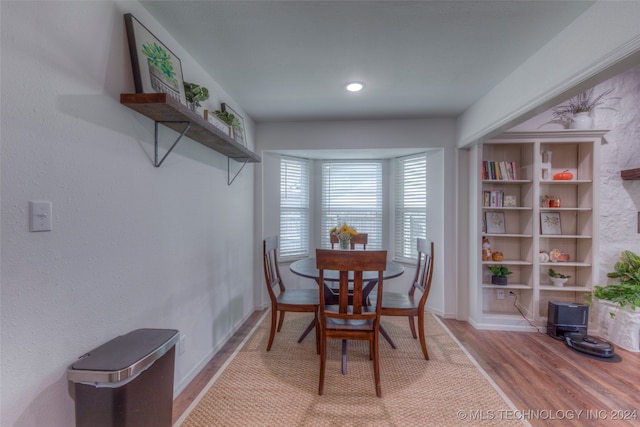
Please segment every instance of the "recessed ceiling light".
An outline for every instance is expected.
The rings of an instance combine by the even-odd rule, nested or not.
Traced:
[[[357,92],[363,89],[364,88],[364,84],[360,82],[350,82],[345,85],[345,87],[346,89],[351,92]]]

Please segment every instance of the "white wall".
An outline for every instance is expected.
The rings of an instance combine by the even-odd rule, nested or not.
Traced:
[[[616,111],[600,109],[593,114],[595,129],[610,129],[601,148],[600,181],[600,217],[598,222],[600,230],[600,246],[597,259],[599,263],[599,284],[604,285],[608,283],[607,273],[613,270],[614,263],[618,261],[622,250],[631,250],[640,254],[640,234],[638,228],[638,212],[640,212],[640,180],[625,181],[620,178],[620,170],[640,168],[640,64],[594,87],[594,94],[597,95],[609,89],[615,89],[609,96],[622,98],[617,101],[613,100],[602,106],[613,107]],[[551,123],[552,113],[550,110],[513,128],[514,131],[537,130],[549,130],[562,129],[560,125]]]
[[[428,177],[437,189],[433,195],[434,226],[429,235],[436,244],[436,266],[429,305],[429,309],[439,314],[449,317],[455,316],[456,296],[455,277],[445,276],[444,271],[455,271],[455,239],[444,238],[455,233],[455,221],[444,221],[455,209],[455,144],[454,121],[449,119],[434,119],[430,120],[368,120],[331,122],[259,123],[256,127],[257,141],[256,148],[263,156],[264,162],[257,167],[257,191],[261,193],[262,205],[260,231],[263,236],[279,232],[279,172],[279,161],[277,156],[269,152],[287,150],[350,150],[403,149],[407,148],[440,149],[429,156],[431,171],[435,176]],[[407,290],[413,275],[412,268],[407,268],[404,275],[384,283],[387,289]],[[281,271],[288,285],[294,287],[308,287],[313,285],[309,280],[295,276],[285,267]],[[266,301],[264,294],[261,301]]]
[[[221,101],[232,102],[205,71],[135,2],[1,2],[1,131],[1,388],[1,426],[73,426],[73,403],[65,371],[80,355],[117,336],[138,328],[175,328],[186,336],[186,352],[176,359],[175,392],[179,391],[254,309],[253,292],[255,278],[252,270],[254,241],[254,168],[248,165],[232,185],[227,187],[227,158],[188,139],[181,142],[160,168],[153,167],[153,121],[119,104],[119,95],[134,90],[122,15],[130,11],[181,59],[185,79],[206,85],[216,97],[206,104],[216,109]],[[29,200],[44,200],[53,202],[53,232],[29,233]],[[163,147],[168,145],[172,135],[162,132]]]

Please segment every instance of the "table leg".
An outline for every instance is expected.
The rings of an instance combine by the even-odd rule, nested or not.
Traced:
[[[388,334],[384,328],[382,324],[380,324],[379,329],[379,331],[388,342],[391,346],[393,349],[397,349],[397,347],[394,342]]]
[[[302,342],[307,335],[314,329],[315,325],[315,319],[313,319],[309,325],[307,327],[300,337],[297,342],[299,343],[303,343]]]
[[[347,374],[347,340],[342,340],[342,374],[345,375]]]

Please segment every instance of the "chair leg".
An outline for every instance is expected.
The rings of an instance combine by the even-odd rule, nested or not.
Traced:
[[[409,323],[413,338],[415,339],[417,338],[416,331],[414,323],[414,317],[412,316],[408,316]]]
[[[424,320],[424,312],[418,314],[418,327],[421,347],[425,358],[425,360],[429,360],[428,352],[427,351],[425,335]]]
[[[285,311],[280,311],[280,316],[279,318],[277,331],[280,332],[283,324],[285,313]]]
[[[324,379],[325,375],[326,355],[326,339],[323,337],[321,337],[320,342],[320,364],[319,381],[318,394],[321,395],[323,394]]]
[[[319,320],[317,314],[317,310],[316,313],[314,317],[315,326],[316,338],[316,346],[317,354],[320,354],[320,325]]]
[[[276,328],[277,309],[274,307],[272,308],[271,319],[271,323],[269,339],[267,349],[267,351],[270,351],[274,339]]]
[[[376,393],[377,397],[382,397],[381,392],[380,370],[379,363],[379,335],[376,331],[373,336],[371,341],[373,348],[373,355],[374,373]]]

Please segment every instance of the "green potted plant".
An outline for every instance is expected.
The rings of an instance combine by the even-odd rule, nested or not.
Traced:
[[[566,283],[571,276],[555,272],[552,268],[548,268],[548,275],[554,286],[561,287]]]
[[[191,110],[195,112],[197,108],[201,106],[200,101],[204,101],[209,99],[209,92],[207,88],[194,83],[184,81],[185,96]]]
[[[507,276],[512,273],[508,268],[502,265],[493,265],[488,267],[492,274],[491,283],[498,285],[503,285],[503,286],[508,284]]]
[[[593,293],[588,295],[589,300],[594,296],[598,304],[598,326],[601,336],[630,351],[640,351],[640,256],[629,250],[622,251],[620,260],[614,264],[613,271],[608,273],[607,277],[617,280],[605,286],[595,286]]]

